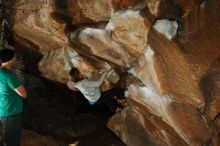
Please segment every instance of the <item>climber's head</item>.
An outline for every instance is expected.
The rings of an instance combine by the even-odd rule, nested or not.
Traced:
[[[0,56],[1,66],[5,66],[10,67],[14,66],[16,63],[16,56],[14,51],[10,49],[4,49],[0,51]]]
[[[70,75],[73,82],[77,82],[83,79],[83,77],[79,70],[76,68],[72,68],[70,72]]]

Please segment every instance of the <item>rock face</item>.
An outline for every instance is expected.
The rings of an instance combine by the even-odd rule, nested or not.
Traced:
[[[143,1],[135,0],[93,0],[89,1],[81,0],[68,0],[64,1],[52,0],[32,0],[26,4],[18,6],[25,11],[15,10],[12,18],[15,41],[26,50],[31,50],[43,56],[38,63],[38,68],[42,76],[66,84],[71,89],[75,90],[69,77],[72,67],[78,68],[83,75],[90,78],[111,68],[115,71],[104,81],[101,88],[103,92],[116,84],[121,84],[126,85],[128,106],[122,111],[113,116],[109,121],[108,127],[125,142],[128,146],[143,146],[149,145],[172,146],[194,146],[211,145],[216,146],[220,145],[220,110],[219,105],[220,97],[220,59],[219,61],[220,53],[220,27],[219,22],[220,4],[218,0],[196,0],[190,1],[176,0],[172,1],[168,0],[147,0]],[[123,76],[128,73],[135,79],[127,83],[130,79]],[[25,53],[30,58],[31,53]]]
[[[38,134],[31,131],[25,130],[24,129],[22,133],[21,146],[31,146],[29,145],[36,146],[43,146],[47,145],[54,146],[58,146],[58,144],[56,144],[56,143],[53,139],[39,135]]]
[[[72,43],[78,45],[82,45],[79,51],[86,55],[94,55],[107,60],[118,65],[126,67],[130,67],[143,52],[144,48],[146,48],[147,42],[147,38],[150,28],[152,20],[149,20],[146,15],[147,13],[143,16],[141,15],[141,11],[145,11],[145,7],[144,9],[132,9],[125,11],[121,11],[117,12],[107,25],[103,26],[99,26],[95,28],[85,28],[81,30],[76,31],[70,34],[70,39]]]

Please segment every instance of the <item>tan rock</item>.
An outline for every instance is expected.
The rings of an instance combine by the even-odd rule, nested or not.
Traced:
[[[141,102],[137,102],[132,99],[129,99],[129,105],[125,110],[121,112],[116,114],[115,116],[111,118],[107,126],[114,131],[123,141],[129,145],[135,146],[150,145],[160,145],[162,146],[167,145],[172,146],[179,145],[177,146],[196,145],[201,145],[206,142],[209,138],[209,134],[203,131],[206,129],[206,125],[201,126],[199,123],[203,121],[197,114],[195,109],[195,116],[201,119],[196,123],[193,122],[197,121],[196,118],[192,118],[189,114],[191,114],[193,110],[188,110],[190,106],[186,107],[180,105],[176,105],[174,109],[166,114],[161,114],[161,116],[154,115],[144,103],[143,105],[143,99]],[[175,117],[169,117],[170,119],[178,121],[178,125],[168,123],[165,118],[169,115],[175,115]],[[186,130],[179,133],[178,129],[181,127]],[[183,134],[189,136],[188,139],[183,138]],[[184,112],[176,111],[177,108]],[[182,115],[187,115],[187,117],[183,117]],[[177,116],[181,119],[176,119]],[[198,128],[203,126],[203,129]],[[202,131],[203,135],[200,135]],[[188,114],[184,113],[187,111]],[[189,119],[191,121],[188,123]],[[209,129],[206,131],[209,132]],[[176,112],[176,114],[172,113]],[[188,117],[187,119],[188,115],[190,119]],[[138,137],[135,136],[138,135]],[[154,107],[157,108],[159,107]]]
[[[80,7],[82,11],[85,16],[86,17],[87,17],[95,21],[95,22],[104,21],[108,21],[110,19],[114,12],[114,10],[112,6],[112,1],[110,0],[92,0],[88,1],[84,0],[79,0],[78,3],[78,4]]]
[[[160,36],[157,32],[153,33],[154,32],[153,30],[151,35],[150,33],[150,45],[154,50],[155,48],[155,61],[158,63],[155,68],[156,68],[161,86],[161,92],[167,94],[168,96],[170,91],[171,91],[174,98],[180,96],[181,96],[181,99],[176,99],[176,100],[185,102],[189,101],[189,97],[190,98],[190,102],[189,103],[195,104],[195,106],[199,105],[200,104],[204,105],[204,99],[201,94],[200,89],[200,87],[195,78],[193,75],[193,73],[188,66],[188,62],[185,59],[180,49],[176,43],[172,41],[166,41],[165,38]],[[166,57],[166,60],[161,59]],[[171,70],[169,72],[165,71],[167,70]]]
[[[66,5],[66,9],[68,10],[59,9],[58,12],[71,18],[72,18],[72,24],[77,24],[97,22],[109,21],[115,12],[117,12],[117,10],[125,9],[132,6],[136,6],[138,3],[138,2],[131,0],[90,0],[92,1],[81,0],[77,1],[73,0],[68,0]]]
[[[165,14],[165,16],[168,11],[168,14],[171,9],[170,7],[168,10],[168,8],[170,5],[170,3],[168,3],[162,0],[144,0],[144,3],[146,3],[151,14],[155,16],[156,17],[158,17]],[[172,3],[171,4],[172,6]]]
[[[136,9],[132,9],[125,11],[123,11],[116,13],[104,29],[103,27],[95,28],[86,28],[79,30],[75,32],[70,35],[70,39],[75,46],[82,46],[79,51],[84,54],[93,55],[114,63],[121,66],[130,67],[130,64],[136,60],[137,58],[143,51],[146,46],[148,32],[151,25],[151,21],[146,14],[143,17],[140,12],[143,11],[147,8],[138,8]]]
[[[23,130],[22,135],[21,142],[21,146],[48,146],[46,145],[51,146],[58,146],[59,144],[57,143],[51,138],[43,136],[31,131],[25,130]]]
[[[146,0],[142,1],[124,0],[95,0],[87,1],[83,0],[56,1],[33,0],[30,3],[17,7],[25,11],[15,10],[15,19],[13,27],[16,42],[21,44],[26,48],[23,50],[31,49],[43,56],[40,61],[38,66],[42,76],[68,85],[70,89],[75,90],[69,75],[72,67],[78,68],[83,75],[89,78],[97,77],[102,73],[112,68],[113,72],[106,79],[102,85],[102,91],[110,89],[113,84],[122,84],[127,85],[127,95],[129,104],[127,108],[111,118],[108,125],[127,145],[134,146],[159,145],[166,146],[204,145],[213,140],[213,144],[218,145],[219,139],[219,74],[219,70],[218,59],[220,55],[219,47],[220,31],[218,14],[220,13],[218,0],[200,1],[189,1],[177,0],[173,1],[163,0]],[[164,19],[176,19],[179,27],[175,38],[168,39],[162,34],[158,32],[152,27],[154,20],[159,18]],[[70,30],[73,30],[68,38],[65,33]],[[69,38],[72,44],[68,44]],[[40,146],[44,142],[38,142]],[[201,83],[205,83],[203,87]],[[128,76],[125,75],[129,72]]]
[[[34,0],[18,7],[20,9],[24,9],[24,11],[16,10],[15,13],[15,22],[13,29],[15,32],[15,40],[19,42],[25,47],[29,49],[33,49],[33,50],[43,54],[43,57],[39,64],[39,69],[44,77],[63,83],[67,83],[69,79],[68,72],[64,70],[65,65],[64,60],[64,48],[66,44],[67,39],[63,32],[64,32],[65,24],[56,22],[50,15],[53,11],[53,3],[50,1],[47,2],[43,1],[36,1]]]
[[[120,11],[114,14],[114,15],[107,25],[105,30],[111,33],[111,38],[113,42],[126,46],[127,46],[127,50],[131,51],[135,51],[134,52],[130,52],[135,54],[135,52],[139,54],[143,53],[144,48],[146,48],[147,37],[148,35],[149,29],[151,26],[152,20],[151,20],[149,12],[148,12],[147,8],[139,8],[135,9],[131,9],[126,11]],[[142,15],[143,10],[145,13]]]
[[[192,12],[195,8],[196,7],[198,7],[202,1],[200,0],[175,0],[175,4],[179,6],[181,10],[181,12],[184,16],[184,14]]]
[[[172,127],[165,123],[161,117],[158,117],[150,113],[146,107],[132,100],[129,100],[129,103],[133,105],[128,107],[124,110],[117,114],[109,120],[108,125],[108,127],[112,129],[127,145],[136,146],[144,146],[148,145],[155,146],[173,146],[177,145],[179,146],[183,146],[187,145],[178,135]]]
[[[205,76],[201,82],[203,91],[203,92],[206,98],[206,107],[205,112],[207,112],[207,113],[213,121],[217,119],[220,113],[220,109],[219,105],[220,99],[220,58],[217,58],[212,64],[210,68],[206,77]]]
[[[54,49],[50,50],[44,54],[43,58],[40,61],[38,65],[38,67],[43,76],[49,79],[66,84],[68,82],[69,78],[69,70],[67,70],[65,69],[64,54],[64,48],[59,48],[61,49]]]
[[[63,39],[65,38],[65,34],[63,32],[65,25],[64,23],[58,23],[51,17],[51,13],[55,10],[53,10],[54,8],[53,1],[36,0],[32,0],[29,2],[24,1],[26,0],[19,0],[18,4],[21,3],[26,3],[16,7],[14,17],[15,19],[14,21],[16,22],[14,26],[15,28],[17,24],[20,24],[31,27],[33,29],[35,29],[39,31],[44,31],[42,32],[53,34],[51,35],[56,36]]]
[[[169,133],[169,135],[173,135],[175,133],[182,139],[186,142],[183,143],[187,143],[190,145],[200,145],[201,143],[205,143],[210,137],[210,133],[211,129],[207,128],[206,122],[201,116],[197,109],[192,105],[188,103],[187,104],[183,103],[180,103],[177,99],[176,102],[174,98],[167,95],[161,95],[161,93],[157,93],[156,91],[149,88],[150,87],[142,86],[130,85],[128,89],[130,105],[131,105],[134,109],[136,104],[138,108],[142,107],[139,110],[139,116],[143,116],[144,111],[148,111],[151,114],[155,115],[155,116],[160,118],[175,131],[175,132]],[[168,141],[163,140],[167,143],[169,143],[169,141]],[[138,124],[140,122],[138,122],[134,124]],[[129,133],[128,135],[125,137],[129,137]],[[146,108],[145,110],[142,108]],[[187,118],[190,117],[192,118]]]
[[[201,145],[207,142],[211,137],[212,130],[210,125],[207,122],[207,118],[202,111],[205,107],[207,103],[204,96],[201,91],[199,80],[203,74],[207,72],[208,68],[211,64],[219,55],[220,50],[213,46],[218,46],[216,41],[219,37],[216,32],[220,29],[214,26],[215,30],[206,32],[207,31],[198,32],[194,35],[190,36],[190,43],[184,44],[188,47],[183,51],[183,46],[179,46],[175,41],[170,41],[154,30],[151,31],[148,38],[150,46],[145,51],[144,57],[139,57],[134,68],[131,69],[131,73],[143,82],[144,85],[140,86],[135,84],[129,86],[128,90],[130,99],[135,101],[147,108],[147,110],[140,110],[139,116],[143,115],[144,111],[148,111],[152,114],[163,119],[166,124],[173,128],[176,134],[184,141],[182,145]],[[130,145],[135,145],[135,142],[131,144],[129,140],[131,134],[120,133],[119,131],[125,131],[128,133],[133,133],[131,132],[127,132],[126,126],[114,123],[115,119],[110,121],[109,126],[116,134],[120,136],[122,140]],[[210,91],[216,95],[217,95],[212,104],[212,114],[216,115],[218,111],[216,104],[218,101],[218,88]],[[142,123],[137,120],[131,120],[136,121],[132,125],[126,124],[130,127]],[[170,143],[170,137],[167,139],[162,139],[169,145],[178,145]],[[213,38],[205,42],[204,43],[205,37]],[[130,113],[123,113],[120,117],[127,117],[125,116]],[[209,53],[205,53],[205,48],[209,48]],[[133,102],[130,104],[133,110],[135,106]],[[125,118],[119,122],[122,123],[126,123]],[[218,87],[217,82],[213,86]],[[140,139],[135,140],[138,144]],[[146,115],[144,119],[148,119]],[[186,54],[186,51],[191,54]],[[193,60],[198,58],[198,61]],[[139,104],[137,107],[142,107]],[[133,132],[135,132],[134,128]],[[171,135],[175,135],[168,133]]]

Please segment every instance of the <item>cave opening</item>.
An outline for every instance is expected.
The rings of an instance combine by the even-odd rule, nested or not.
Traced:
[[[56,140],[56,142],[62,145],[78,142],[78,145],[85,145],[93,144],[102,146],[104,142],[106,146],[112,144],[120,146],[125,146],[107,127],[107,122],[110,117],[114,114],[106,105],[102,103],[91,106],[81,93],[69,90],[66,86],[61,84],[44,78],[29,74],[24,73],[24,77],[26,81],[26,85],[29,95],[29,96],[24,102],[23,124],[23,128],[33,131],[41,135],[49,136]],[[103,137],[96,140],[92,140],[98,137]],[[99,145],[96,143],[100,141]]]

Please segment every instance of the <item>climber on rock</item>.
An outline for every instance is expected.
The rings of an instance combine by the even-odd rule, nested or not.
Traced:
[[[118,107],[117,102],[114,98],[115,95],[119,95],[120,93],[123,97],[124,91],[117,88],[114,88],[108,91],[101,93],[101,91],[100,87],[106,77],[111,71],[106,72],[102,74],[100,78],[97,80],[93,80],[86,78],[84,79],[82,75],[78,69],[76,68],[72,68],[71,72],[71,76],[72,80],[75,84],[74,85],[84,96],[89,102],[91,106],[98,102],[100,103],[104,103],[109,107],[111,111],[116,112],[120,110]]]

